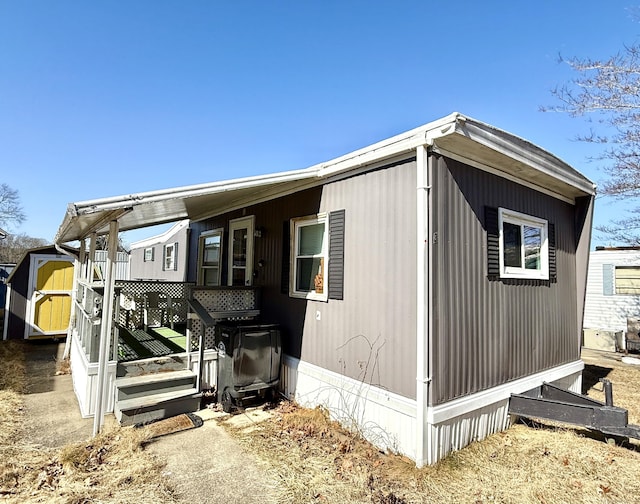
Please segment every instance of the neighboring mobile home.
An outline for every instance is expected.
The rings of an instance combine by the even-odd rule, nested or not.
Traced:
[[[182,220],[161,234],[131,243],[130,248],[130,280],[152,280],[185,281],[188,251],[189,220]]]
[[[508,397],[551,381],[580,392],[581,376],[580,344],[595,185],[557,157],[516,136],[455,112],[444,118],[325,163],[302,170],[71,204],[55,240],[58,244],[85,238],[92,233],[110,233],[186,218],[191,220],[190,249],[187,279],[202,285],[204,277],[219,285],[259,287],[261,294],[261,319],[282,326],[284,360],[281,385],[284,393],[305,405],[326,405],[332,415],[359,431],[378,446],[403,453],[421,465],[435,462],[450,452],[508,426]],[[205,265],[201,260],[204,237],[215,237],[218,253]]]
[[[626,349],[626,340],[623,336],[628,332],[628,320],[640,320],[640,247],[598,247],[590,254],[584,320],[584,346],[588,348],[604,349],[611,351]]]

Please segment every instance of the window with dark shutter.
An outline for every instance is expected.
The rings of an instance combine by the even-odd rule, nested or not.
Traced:
[[[487,235],[487,275],[490,280],[508,279],[519,280],[545,280],[553,282],[557,281],[556,247],[555,226],[546,220],[506,209],[486,206],[485,211],[485,228]]]

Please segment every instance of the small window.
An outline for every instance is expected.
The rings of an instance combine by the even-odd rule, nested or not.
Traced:
[[[165,245],[164,250],[164,263],[163,261],[164,270],[167,271],[176,270],[176,266],[177,264],[176,260],[177,250],[177,243],[172,243],[174,244],[169,244]]]
[[[615,266],[615,294],[632,295],[640,295],[640,267],[636,266]]]
[[[499,208],[500,274],[501,278],[518,278],[549,279],[549,266],[548,221],[509,210]]]
[[[328,234],[326,214],[320,214],[316,216],[306,217],[291,220],[292,252],[290,269],[291,273],[290,284],[290,296],[301,297],[308,299],[327,300],[327,277],[326,273],[328,244]]]
[[[144,249],[144,262],[150,262],[154,260],[154,251],[153,247],[148,247]]]
[[[199,238],[199,284],[206,286],[217,286],[221,285],[221,273],[222,247],[223,229],[218,229],[213,231],[202,233]]]

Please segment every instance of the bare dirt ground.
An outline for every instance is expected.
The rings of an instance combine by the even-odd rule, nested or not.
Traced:
[[[28,403],[29,382],[20,344],[0,341],[0,502],[106,503],[211,502],[346,503],[402,504],[407,503],[640,503],[640,447],[636,441],[625,447],[607,444],[584,430],[541,424],[530,426],[519,424],[451,455],[435,466],[418,469],[406,458],[381,452],[330,420],[322,409],[308,410],[283,401],[274,408],[258,409],[235,415],[212,414],[202,427],[166,436],[163,442],[152,442],[149,429],[115,428],[98,437],[48,448],[47,441],[60,438],[36,430],[49,428],[35,425],[25,417],[32,408]],[[640,424],[640,366],[622,362],[622,355],[585,351],[584,392],[603,401],[603,393],[599,378],[607,377],[614,383],[614,403],[629,410],[629,423]],[[224,459],[211,444],[211,434],[222,430],[234,452]],[[244,479],[260,474],[264,484],[252,490],[242,486],[239,467],[245,467]],[[209,493],[189,494],[196,485]]]

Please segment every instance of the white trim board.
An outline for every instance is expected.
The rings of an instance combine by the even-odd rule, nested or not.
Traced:
[[[470,395],[459,398],[437,406],[431,406],[427,408],[427,422],[431,424],[437,424],[472,411],[479,409],[509,398],[512,393],[521,393],[539,386],[544,382],[553,382],[582,371],[585,367],[582,359],[571,363],[548,369],[532,375],[513,381]]]

